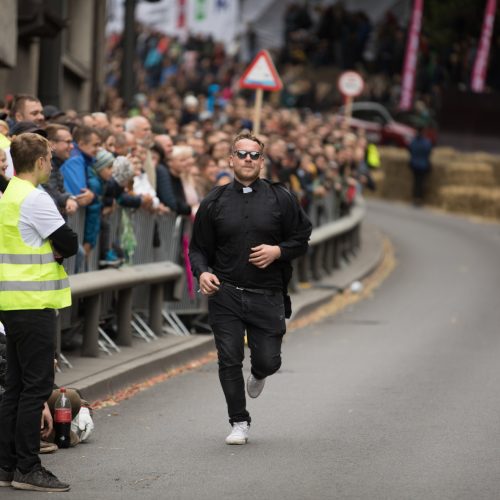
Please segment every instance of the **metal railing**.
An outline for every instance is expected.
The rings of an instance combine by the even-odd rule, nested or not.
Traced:
[[[185,251],[192,226],[189,218],[172,214],[156,215],[140,210],[119,208],[107,218],[109,238],[107,242],[99,242],[86,259],[81,255],[66,260],[65,267],[69,275],[74,303],[71,309],[61,311],[60,319],[61,329],[71,328],[78,321],[83,322],[83,337],[82,356],[97,356],[101,350],[110,355],[122,345],[130,345],[134,335],[148,342],[165,333],[188,335],[190,331],[181,317],[190,316],[190,325],[207,327],[205,320],[208,310],[206,298],[187,286],[188,281]],[[294,275],[289,287],[291,291],[298,292],[298,281],[316,280],[340,267],[360,246],[359,230],[366,209],[360,199],[352,209],[350,215],[339,218],[339,204],[332,191],[327,196],[313,200],[308,212],[314,227],[310,242],[310,250],[306,256],[294,261]],[[137,244],[128,263],[118,269],[99,269],[101,245],[120,247],[123,230],[123,213],[126,213],[132,225]],[[68,224],[75,230],[82,242],[85,224],[84,209],[68,219]],[[104,320],[113,318],[116,332],[113,340],[101,326]]]

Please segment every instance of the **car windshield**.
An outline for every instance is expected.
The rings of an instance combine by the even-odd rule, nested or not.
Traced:
[[[382,125],[386,124],[388,120],[380,111],[372,109],[353,109],[352,114],[354,118],[371,122],[378,123]]]

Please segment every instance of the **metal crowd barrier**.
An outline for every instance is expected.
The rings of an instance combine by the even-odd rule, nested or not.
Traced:
[[[295,277],[290,286],[292,291],[297,291],[297,281],[306,282],[319,280],[326,275],[330,275],[334,270],[345,266],[356,253],[361,244],[360,234],[361,226],[366,211],[363,199],[359,197],[348,215],[323,225],[314,229],[309,242],[310,250],[306,255],[294,261],[294,273]]]
[[[151,342],[159,335],[166,333],[189,335],[190,331],[182,317],[189,316],[189,327],[207,329],[206,319],[208,310],[206,297],[196,292],[197,284],[192,282],[193,287],[188,287],[189,277],[185,254],[192,227],[191,219],[171,213],[159,216],[145,211],[117,208],[107,219],[109,226],[108,245],[119,247],[123,230],[123,214],[126,213],[131,223],[137,244],[129,263],[119,269],[99,270],[100,240],[86,261],[81,255],[68,259],[65,264],[74,292],[74,306],[69,310],[61,311],[60,322],[62,330],[83,321],[84,338],[83,355],[95,356],[101,351],[111,354],[119,349],[118,344],[130,345],[130,335],[136,336],[147,342]],[[294,262],[295,273],[290,286],[291,291],[297,291],[297,282],[320,278],[323,273],[331,273],[359,247],[359,228],[365,211],[362,206],[355,207],[350,215],[339,220],[339,202],[332,191],[327,196],[313,200],[308,212],[314,227],[310,243],[311,248],[309,254]],[[80,209],[76,214],[69,217],[68,224],[75,230],[82,242],[85,223],[85,209]],[[117,344],[104,330],[103,323],[111,318],[115,325]],[[151,270],[159,270],[154,266],[162,263],[175,266],[167,271],[161,266],[161,276],[154,278]],[[123,280],[117,287],[115,279]],[[94,288],[89,291],[89,281]],[[141,280],[141,272],[145,273]]]

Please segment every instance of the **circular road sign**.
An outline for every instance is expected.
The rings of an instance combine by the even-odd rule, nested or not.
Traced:
[[[364,87],[364,83],[363,79],[359,73],[352,71],[346,71],[341,74],[338,80],[338,87],[340,92],[344,95],[348,97],[356,97],[362,93]]]

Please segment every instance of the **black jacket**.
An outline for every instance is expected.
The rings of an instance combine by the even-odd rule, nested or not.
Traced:
[[[64,189],[64,177],[60,170],[60,166],[65,162],[57,157],[52,157],[52,169],[48,182],[42,185],[45,190],[54,200],[59,210],[63,213],[66,206],[66,203],[71,194]]]

